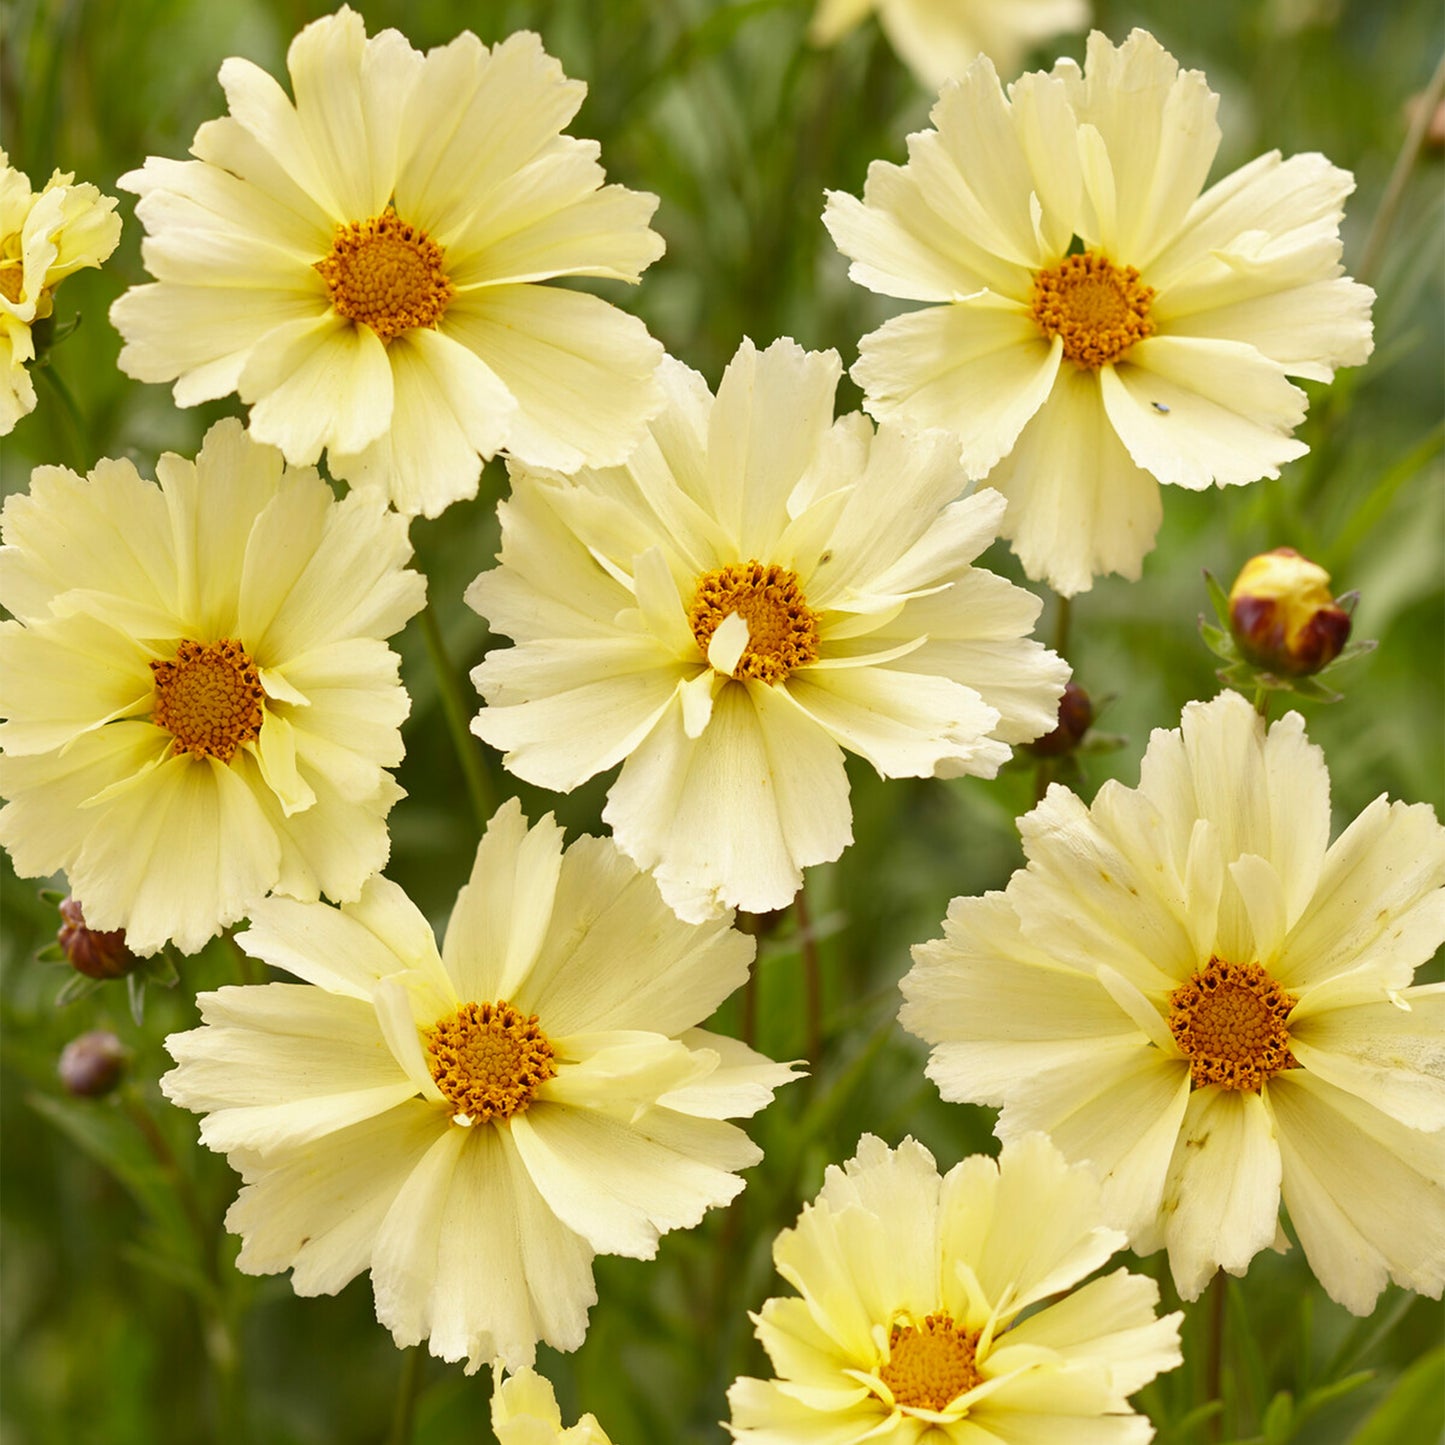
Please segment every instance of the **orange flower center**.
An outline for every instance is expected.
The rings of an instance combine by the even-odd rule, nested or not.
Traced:
[[[1151,335],[1156,330],[1149,313],[1155,291],[1142,283],[1136,267],[1120,267],[1090,250],[1067,256],[1058,266],[1035,273],[1030,313],[1046,338],[1062,337],[1064,356],[1081,369],[1095,370],[1122,358],[1135,343]]]
[[[0,265],[0,295],[13,304],[17,304],[20,300],[23,286],[23,266],[19,264],[11,265]]]
[[[1234,964],[1212,956],[1208,965],[1167,996],[1170,1007],[1169,1027],[1182,1052],[1190,1059],[1192,1085],[1197,1088],[1212,1084],[1228,1090],[1257,1092],[1273,1074],[1298,1066],[1289,1048],[1288,1015],[1299,1000],[1284,991],[1258,964]]]
[[[469,1124],[504,1118],[527,1110],[538,1087],[556,1073],[553,1046],[538,1026],[537,1015],[526,1016],[503,1000],[492,1003],[465,1003],[450,1017],[441,1020],[423,1034],[432,1077],[458,1117]]]
[[[265,694],[251,656],[235,640],[223,639],[209,646],[189,639],[181,642],[172,661],[151,661],[154,682],[153,723],[173,734],[172,754],[188,753],[197,758],[208,756],[229,763],[238,748],[257,739],[263,723]]]
[[[947,1310],[928,1315],[920,1327],[894,1323],[889,1336],[889,1359],[878,1371],[879,1378],[889,1389],[897,1405],[942,1412],[955,1398],[976,1386],[981,1380],[975,1363],[979,1333],[958,1329]]]
[[[748,626],[749,641],[731,676],[740,679],[750,678],[772,684],[782,681],[793,669],[818,660],[818,614],[808,608],[796,573],[776,565],[765,566],[755,559],[706,572],[699,580],[687,616],[700,649],[706,654],[715,630],[732,613],[740,614]]]
[[[331,252],[314,266],[325,282],[333,306],[341,314],[372,329],[384,343],[406,330],[436,326],[453,296],[453,286],[443,266],[443,250],[420,229],[401,221],[389,205],[378,217],[337,227]]]

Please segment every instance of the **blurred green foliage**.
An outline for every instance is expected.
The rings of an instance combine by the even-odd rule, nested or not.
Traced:
[[[196,1145],[196,1121],[159,1098],[165,1033],[193,1025],[195,991],[237,978],[238,960],[222,942],[183,964],[179,989],[151,993],[139,1028],[117,983],[58,1011],[62,969],[34,960],[59,920],[5,864],[3,878],[3,1360],[3,1445],[186,1445],[210,1439],[296,1445],[382,1441],[405,1361],[374,1321],[364,1277],[333,1299],[297,1300],[284,1278],[242,1278],[219,1220],[237,1185],[228,1167]],[[591,92],[572,133],[598,138],[611,179],[657,193],[668,252],[633,294],[602,288],[714,384],[742,335],[836,347],[849,365],[859,338],[900,307],[852,285],[819,220],[825,188],[859,191],[870,159],[902,159],[906,134],[925,125],[930,102],[869,23],[829,53],[804,44],[809,0],[414,0],[362,5],[371,31],[393,23],[424,48],[471,27],[487,42],[529,27]],[[1107,579],[1074,603],[1068,655],[1124,746],[1088,757],[1076,785],[1088,796],[1110,774],[1132,783],[1150,727],[1175,725],[1182,703],[1214,692],[1213,661],[1194,634],[1205,566],[1226,582],[1250,554],[1287,543],[1326,565],[1338,590],[1361,590],[1355,633],[1382,645],[1335,679],[1345,701],[1304,707],[1332,770],[1337,828],[1380,791],[1445,810],[1445,633],[1440,150],[1423,154],[1378,265],[1375,358],[1313,394],[1305,457],[1279,481],[1204,495],[1168,489],[1162,535],[1138,585]],[[770,1243],[864,1130],[924,1140],[945,1165],[993,1144],[989,1111],[944,1105],[922,1073],[923,1051],[893,1021],[910,944],[935,936],[950,896],[1000,886],[1021,859],[1014,819],[1033,803],[1033,771],[1019,766],[994,782],[883,782],[850,762],[858,845],[808,883],[823,969],[824,1048],[810,1080],[787,1089],[751,1129],[767,1155],[735,1207],[663,1242],[657,1261],[598,1260],[599,1303],[584,1347],[572,1358],[542,1353],[569,1420],[592,1409],[619,1445],[718,1441],[726,1386],[738,1372],[768,1373],[746,1314],[779,1288]],[[9,0],[0,11],[0,140],[37,185],[58,165],[116,195],[115,179],[150,154],[183,156],[198,124],[224,109],[215,73],[224,56],[242,53],[281,76],[289,36],[328,7],[311,1]],[[1358,178],[1344,235],[1353,268],[1406,131],[1408,98],[1425,88],[1442,47],[1442,13],[1424,0],[1228,0],[1197,6],[1095,0],[1096,21],[1116,40],[1141,23],[1222,93],[1219,175],[1266,149],[1322,151]],[[1369,1320],[1355,1321],[1324,1297],[1299,1255],[1259,1257],[1246,1280],[1229,1282],[1223,1419],[1202,1414],[1205,1313],[1188,1317],[1185,1366],[1142,1396],[1167,1445],[1222,1439],[1315,1445],[1427,1445],[1439,1436],[1442,1391],[1439,1308],[1392,1288]],[[4,443],[0,487],[23,490],[32,466],[132,455],[149,475],[161,449],[193,454],[207,425],[236,399],[187,412],[118,372],[108,304],[144,276],[129,196],[124,242],[107,267],[66,282],[55,319],[84,322],[49,363],[78,404],[73,418],[42,376],[39,407]],[[440,925],[468,871],[476,839],[419,627],[398,639],[413,705],[390,870]],[[485,625],[461,604],[462,589],[495,555],[500,466],[489,467],[480,497],[412,530],[453,662],[464,671],[486,650]],[[718,1022],[780,1059],[806,1051],[806,1000],[795,922],[759,919],[760,964],[752,997],[729,1001]],[[414,1438],[426,1445],[486,1441],[489,1380],[425,1359]],[[103,1103],[62,1096],[54,1063],[64,1041],[92,1027],[113,1027],[134,1052],[129,1088]],[[561,799],[511,781],[488,758],[495,795],[518,791],[531,817],[553,808],[573,831],[598,831],[603,782]],[[1008,552],[995,547],[988,564],[1019,578]]]

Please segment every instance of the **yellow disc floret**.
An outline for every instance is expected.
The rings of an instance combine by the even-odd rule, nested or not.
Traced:
[[[942,1412],[952,1401],[981,1382],[975,1361],[979,1334],[958,1328],[946,1310],[926,1316],[921,1325],[894,1323],[889,1334],[889,1360],[878,1369],[878,1378],[888,1387],[896,1405]]]
[[[728,616],[737,612],[747,624],[750,640],[731,676],[740,679],[750,678],[772,684],[782,681],[793,669],[818,660],[818,614],[808,608],[796,573],[776,565],[766,566],[755,559],[706,572],[699,580],[687,616],[699,646],[705,655],[715,631]]]
[[[1257,1092],[1273,1074],[1298,1066],[1291,1052],[1287,1020],[1298,999],[1285,992],[1259,964],[1235,964],[1212,956],[1208,964],[1168,996],[1170,1007],[1169,1027],[1180,1049],[1190,1061],[1193,1087],[1215,1085],[1228,1090]]]
[[[154,676],[153,722],[173,735],[172,754],[190,753],[194,758],[211,757],[228,763],[240,747],[257,739],[263,723],[265,694],[254,663],[238,641],[223,638],[212,645],[190,640],[180,642],[173,660],[149,663]]]
[[[389,205],[378,217],[337,227],[331,252],[314,266],[325,281],[333,307],[342,315],[371,328],[384,342],[409,329],[433,327],[445,312],[454,292],[445,268],[443,250],[420,228],[404,223]]]
[[[1065,257],[1058,266],[1036,272],[1029,312],[1046,338],[1062,337],[1064,356],[1080,368],[1094,370],[1121,359],[1135,343],[1151,335],[1156,330],[1149,313],[1155,291],[1142,283],[1137,268],[1118,266],[1090,250]]]
[[[451,1106],[455,1120],[469,1124],[507,1118],[528,1108],[537,1089],[556,1073],[553,1047],[538,1025],[537,1015],[526,1016],[502,999],[497,1002],[465,1003],[451,1016],[441,1020],[423,1034],[431,1075]]]

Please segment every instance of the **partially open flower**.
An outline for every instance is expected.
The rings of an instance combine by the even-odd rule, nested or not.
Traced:
[[[1243,656],[1256,666],[1291,676],[1306,676],[1317,672],[1339,655],[1349,637],[1352,622],[1347,611],[1336,602],[1329,589],[1329,573],[1291,548],[1281,547],[1251,558],[1240,572],[1229,595],[1229,628]]]
[[[133,971],[141,961],[127,947],[125,930],[96,931],[87,927],[80,902],[73,897],[67,897],[58,905],[63,922],[57,936],[59,946],[67,960],[76,971],[94,979],[114,979],[122,977]]]

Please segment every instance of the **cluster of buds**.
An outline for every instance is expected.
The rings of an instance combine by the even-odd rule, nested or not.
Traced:
[[[1321,701],[1336,701],[1340,696],[1321,684],[1317,676],[1328,668],[1372,649],[1375,642],[1349,643],[1351,616],[1358,594],[1332,597],[1328,572],[1290,547],[1281,547],[1253,557],[1244,565],[1227,596],[1211,574],[1205,575],[1219,623],[1218,628],[1200,619],[1201,634],[1213,653],[1229,664],[1217,673],[1223,683],[1246,692],[1284,690]]]

